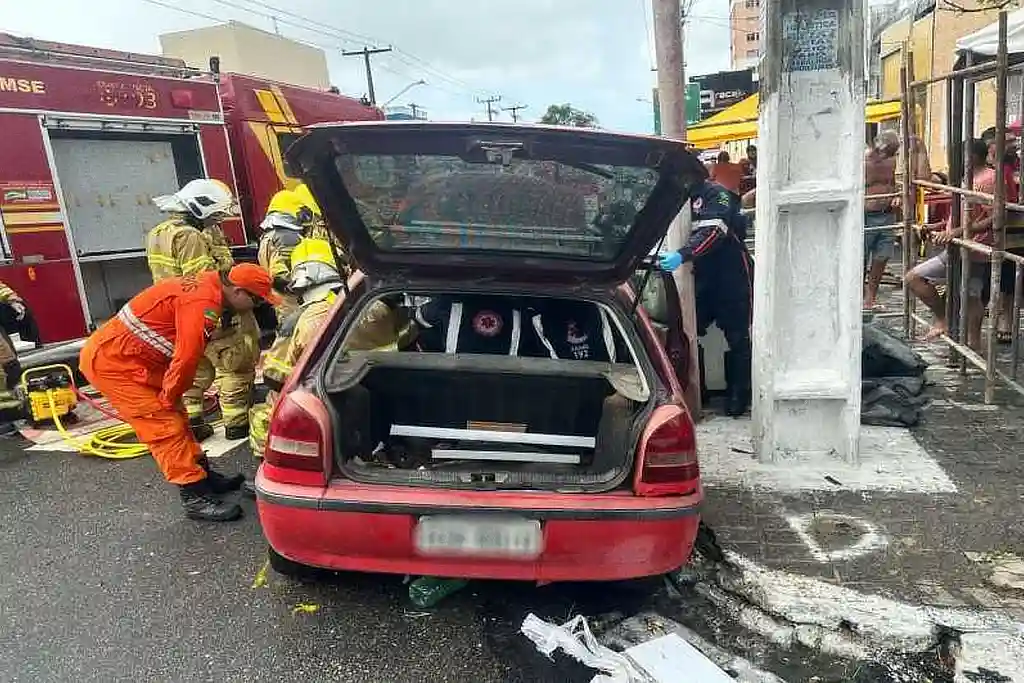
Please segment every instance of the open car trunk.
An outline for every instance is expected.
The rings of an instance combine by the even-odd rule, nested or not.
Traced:
[[[640,420],[652,398],[635,364],[487,355],[371,352],[351,352],[330,377],[328,394],[337,419],[336,464],[350,478],[366,481],[465,488],[520,488],[589,491],[612,489],[621,484],[631,469]]]

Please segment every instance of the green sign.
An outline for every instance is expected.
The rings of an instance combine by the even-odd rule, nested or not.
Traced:
[[[686,87],[685,96],[686,118],[687,124],[690,125],[700,121],[700,86],[696,83],[688,83]],[[662,130],[658,89],[654,88],[652,93],[654,131],[656,135],[662,135]]]
[[[685,97],[686,119],[688,125],[696,123],[701,120],[700,103],[700,85],[697,83],[688,83],[686,87]]]

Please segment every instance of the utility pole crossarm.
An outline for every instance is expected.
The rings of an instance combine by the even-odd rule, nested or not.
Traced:
[[[362,56],[364,59],[367,80],[368,94],[371,104],[375,106],[376,102],[375,91],[373,81],[370,57],[373,55],[391,52],[394,48],[391,46],[384,48],[375,48],[365,47],[361,50],[349,51],[342,51],[341,54],[346,57],[351,56]]]
[[[483,98],[478,98],[477,102],[481,104],[485,104],[487,108],[488,121],[493,122],[495,114],[497,114],[497,110],[492,107],[493,104],[499,102],[503,98],[499,95]]]
[[[528,105],[517,104],[507,107],[502,108],[502,110],[510,112],[513,122],[518,122],[519,117],[518,112],[528,107]]]

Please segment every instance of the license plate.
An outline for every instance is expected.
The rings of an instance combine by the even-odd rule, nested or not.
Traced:
[[[421,517],[414,533],[415,548],[423,555],[461,555],[528,558],[537,556],[542,552],[543,539],[540,521],[511,518],[488,519],[448,517]]]

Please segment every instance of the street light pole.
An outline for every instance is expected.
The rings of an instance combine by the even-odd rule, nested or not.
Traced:
[[[686,138],[685,86],[683,35],[683,15],[679,0],[652,0],[653,8],[658,94],[662,135],[682,141]],[[692,264],[686,264],[675,272],[675,281],[679,292],[683,318],[684,333],[689,341],[690,357],[687,366],[689,371],[685,383],[685,401],[695,419],[699,419],[701,407],[699,379],[699,362]],[[684,245],[689,236],[691,226],[690,205],[686,204],[669,228],[666,243],[667,250],[678,250]]]
[[[392,97],[385,102],[381,107],[382,108],[386,107],[393,102],[399,97],[407,92],[414,87],[427,84],[426,80],[420,79],[407,85],[399,91]]]

